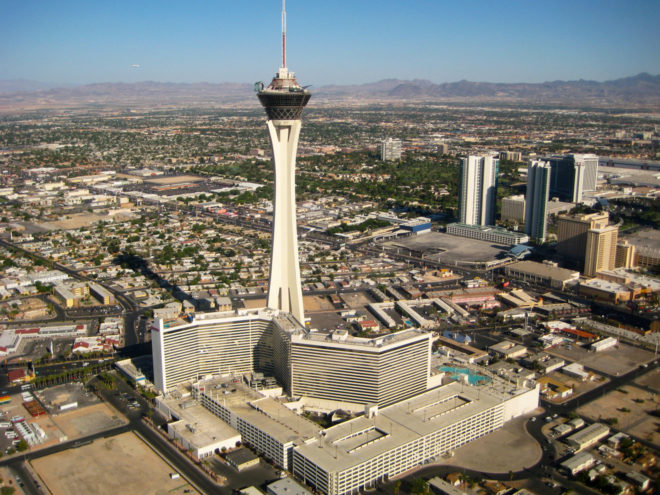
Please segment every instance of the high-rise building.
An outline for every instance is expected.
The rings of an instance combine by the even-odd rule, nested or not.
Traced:
[[[596,191],[598,164],[598,156],[590,154],[570,154],[568,155],[553,155],[548,157],[544,157],[543,160],[548,162],[551,168],[550,189],[550,196],[557,197],[561,200],[576,203],[581,203],[583,196],[583,192]]]
[[[576,164],[580,164],[584,169],[583,191],[587,192],[596,191],[597,187],[599,157],[594,154],[572,154]]]
[[[383,140],[381,144],[381,160],[386,161],[395,161],[401,159],[402,151],[402,143],[400,139],[388,138]]]
[[[462,160],[461,181],[459,192],[459,210],[460,222],[469,225],[495,225],[497,180],[499,168],[499,153],[489,153],[481,156],[470,155]]]
[[[606,227],[609,221],[609,213],[594,213],[592,214],[568,215],[562,215],[558,217],[557,224],[558,231],[557,236],[558,243],[556,248],[558,253],[567,258],[576,261],[580,265],[585,261],[585,250],[587,242],[587,234],[590,229],[600,229]]]
[[[291,338],[291,395],[304,396],[364,404],[371,403],[381,406],[391,404],[426,391],[430,374],[431,333],[410,329],[378,338],[368,339],[349,336],[345,330],[336,330],[329,339],[325,334],[309,333],[303,338]]]
[[[275,189],[272,245],[269,286],[267,307],[288,312],[304,324],[304,311],[301,286],[298,251],[295,194],[295,167],[302,112],[312,95],[296,81],[294,73],[289,71],[286,66],[286,15],[283,9],[282,58],[282,65],[271,83],[265,88],[262,82],[257,84],[258,97],[268,116],[267,124],[273,151],[273,160],[275,172]]]
[[[617,244],[616,251],[616,255],[615,268],[631,268],[635,266],[636,250],[636,246],[632,244],[625,240],[620,240]]]
[[[525,232],[530,238],[536,242],[544,242],[546,237],[547,223],[547,216],[546,212],[549,194],[550,172],[550,166],[546,161],[530,161],[528,168],[527,187],[525,202]]]
[[[595,276],[599,272],[611,270],[615,268],[618,229],[618,225],[609,225],[602,228],[590,229],[587,233],[587,239],[585,256],[584,275],[591,277]]]
[[[524,195],[518,195],[502,198],[501,221],[511,221],[520,223],[524,223],[525,211],[525,199]]]

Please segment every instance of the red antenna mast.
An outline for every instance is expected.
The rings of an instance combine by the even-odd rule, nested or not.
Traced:
[[[285,0],[282,0],[282,67],[286,69],[286,19]]]

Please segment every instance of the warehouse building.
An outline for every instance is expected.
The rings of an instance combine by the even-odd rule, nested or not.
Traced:
[[[567,438],[567,442],[577,451],[590,447],[608,435],[610,431],[610,428],[600,423],[594,423]]]
[[[573,284],[578,282],[581,272],[560,268],[556,264],[540,263],[529,261],[521,261],[505,267],[505,275],[510,278],[547,286],[550,287],[563,290],[568,285]]]

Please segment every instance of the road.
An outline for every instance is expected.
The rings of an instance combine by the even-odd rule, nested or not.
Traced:
[[[17,250],[23,253],[30,258],[40,260],[46,263],[50,266],[63,272],[73,278],[87,282],[92,282],[101,285],[112,294],[121,307],[125,317],[124,325],[125,331],[125,339],[126,345],[130,345],[139,343],[136,329],[134,327],[135,320],[140,312],[136,304],[129,298],[121,292],[96,280],[92,280],[67,266],[53,261],[47,258],[25,249],[20,246],[0,238],[0,245],[8,248]],[[106,314],[99,314],[95,316],[109,316]]]

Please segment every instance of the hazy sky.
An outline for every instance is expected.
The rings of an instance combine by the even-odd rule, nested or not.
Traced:
[[[425,79],[440,83],[461,80],[504,82],[537,82],[561,79],[609,80],[645,72],[660,74],[660,0],[395,0],[288,0],[288,66],[303,84],[343,84],[371,82],[386,78]],[[248,82],[270,79],[280,64],[280,0],[208,0],[204,1],[94,0],[0,0],[0,79],[28,79],[54,83],[129,82],[148,80],[178,82]]]

